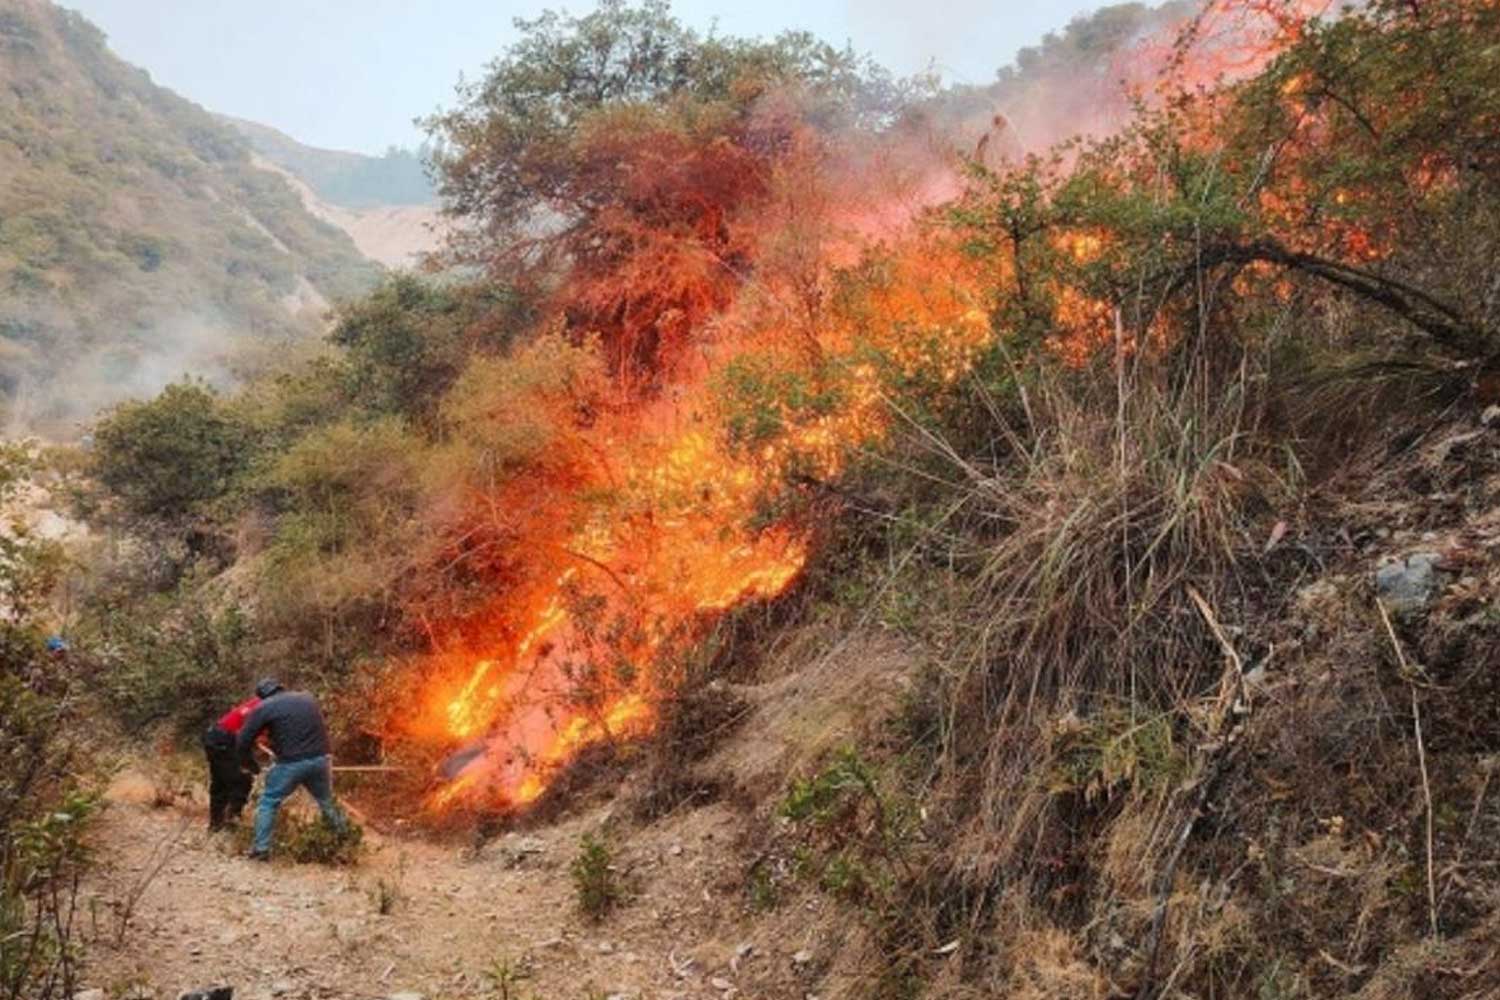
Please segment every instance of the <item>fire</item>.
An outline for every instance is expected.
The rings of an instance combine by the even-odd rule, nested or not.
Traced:
[[[1176,73],[1165,78],[1167,85],[1189,90],[1207,88],[1221,81],[1242,79],[1260,71],[1299,37],[1311,21],[1328,15],[1341,5],[1335,0],[1214,0],[1206,6],[1191,30],[1193,45],[1184,58],[1176,60]],[[1307,82],[1299,78],[1293,81],[1289,95]]]
[[[597,456],[591,477],[555,499],[559,517],[575,518],[560,544],[539,543],[532,556],[557,567],[540,587],[497,594],[492,638],[477,647],[436,656],[422,666],[418,716],[407,733],[467,755],[459,773],[430,796],[430,809],[524,807],[542,795],[559,769],[587,747],[641,734],[653,727],[660,695],[672,686],[671,663],[718,617],[749,602],[772,600],[797,582],[814,550],[811,529],[793,516],[767,518],[761,507],[792,471],[824,480],[836,476],[860,448],[882,437],[891,417],[883,391],[885,380],[924,377],[950,382],[966,373],[992,336],[988,315],[972,291],[977,285],[957,251],[916,239],[890,261],[866,297],[867,312],[828,321],[819,332],[821,361],[816,365],[765,317],[747,315],[736,336],[652,401],[619,407],[588,429],[589,452]],[[824,385],[839,405],[811,414],[773,400],[785,432],[765,441],[735,440],[715,392],[715,375],[740,359],[799,373]]]
[[[588,747],[637,736],[654,726],[661,695],[673,688],[673,662],[721,616],[748,603],[774,599],[796,584],[815,549],[811,526],[766,504],[790,479],[827,480],[837,476],[860,450],[882,440],[893,418],[886,387],[911,379],[953,384],[967,374],[994,337],[979,267],[1005,269],[1005,261],[974,262],[919,228],[882,225],[880,235],[829,241],[817,250],[825,273],[839,267],[855,273],[862,253],[881,243],[854,307],[824,308],[821,291],[809,293],[795,331],[775,290],[747,296],[715,284],[715,299],[692,316],[662,314],[677,342],[708,344],[659,372],[664,385],[620,387],[620,397],[576,430],[581,460],[556,482],[535,486],[528,519],[516,518],[521,570],[496,593],[480,627],[414,670],[417,708],[404,733],[458,762],[458,773],[428,797],[429,808],[517,808],[537,801],[563,767]],[[742,362],[796,380],[829,404],[809,407],[774,398],[763,401],[760,417],[779,432],[762,438],[735,434],[718,394],[720,376]],[[1118,336],[1117,306],[1061,284],[1052,289],[1058,334],[1053,347],[1077,362]],[[1192,72],[1203,78],[1262,64],[1298,22],[1272,16],[1255,40],[1256,54],[1231,56],[1219,22],[1209,54]],[[1103,229],[1058,233],[1053,248],[1078,268],[1104,259],[1114,236]],[[1294,10],[1298,18],[1324,3],[1271,4],[1268,0],[1254,12]],[[521,501],[507,493],[491,500],[502,511]],[[714,336],[692,339],[684,331],[706,326]],[[631,285],[630,296],[649,299],[652,289]]]

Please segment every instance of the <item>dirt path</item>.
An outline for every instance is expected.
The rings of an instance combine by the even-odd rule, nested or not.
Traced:
[[[793,892],[770,911],[751,910],[745,890],[754,851],[744,841],[750,814],[729,801],[776,801],[789,773],[841,744],[899,702],[905,660],[888,639],[876,639],[844,647],[804,670],[740,692],[756,709],[709,760],[682,764],[684,774],[706,772],[736,795],[642,825],[623,820],[610,824],[614,861],[630,888],[627,902],[598,925],[588,922],[577,909],[570,869],[583,834],[605,828],[613,806],[603,805],[527,834],[507,834],[477,849],[367,833],[365,857],[350,870],[278,861],[269,866],[245,860],[233,836],[208,836],[202,800],[160,806],[155,782],[132,771],[116,779],[95,835],[100,872],[85,889],[86,922],[95,924],[87,985],[104,991],[103,1000],[127,997],[173,1000],[183,991],[221,984],[234,985],[236,1000],[469,1000],[692,1000],[800,1000],[837,993],[838,967],[854,951],[847,919],[819,892]],[[113,910],[137,894],[128,930],[120,944],[112,942]],[[525,975],[505,992],[494,975],[508,969]],[[395,898],[388,914],[378,912],[382,884]],[[186,774],[196,775],[202,764],[185,760]]]
[[[601,924],[590,923],[577,910],[569,871],[580,837],[606,819],[603,810],[528,835],[507,834],[478,850],[369,835],[364,859],[350,870],[279,862],[266,866],[242,858],[232,835],[207,835],[200,803],[155,807],[144,779],[117,781],[97,832],[102,872],[84,893],[96,929],[87,984],[109,997],[174,998],[184,990],[223,984],[235,985],[238,1000],[414,999],[600,1000],[604,998],[805,997],[810,942],[767,927],[757,934],[735,885],[740,868],[729,858],[741,819],[726,807],[710,806],[633,833],[615,856],[635,887],[627,904]],[[138,893],[122,944],[111,942],[112,911]],[[388,915],[379,913],[382,884],[395,896]],[[519,973],[506,993],[500,986],[509,973]]]

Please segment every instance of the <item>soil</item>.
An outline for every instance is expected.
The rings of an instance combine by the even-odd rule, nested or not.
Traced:
[[[267,865],[240,857],[241,836],[207,834],[197,802],[161,807],[114,794],[97,833],[108,866],[87,894],[100,902],[89,909],[107,914],[141,888],[122,944],[92,948],[90,985],[118,994],[143,984],[163,998],[210,985],[232,985],[243,1000],[383,997],[414,993],[432,999],[502,995],[493,976],[519,971],[518,997],[687,997],[724,995],[706,981],[710,976],[734,983],[727,961],[739,943],[720,940],[714,931],[734,918],[741,901],[718,895],[725,844],[738,823],[730,811],[712,807],[694,812],[668,836],[643,836],[616,857],[639,887],[619,913],[596,925],[577,910],[568,870],[582,833],[605,819],[597,812],[529,834],[508,834],[479,849],[367,834],[365,856],[351,869],[277,861]],[[108,938],[113,916],[100,919],[99,933]],[[379,913],[382,890],[391,901],[388,915]],[[790,961],[767,949],[762,962]]]
[[[747,872],[755,862],[753,831],[767,824],[766,806],[790,773],[840,741],[853,740],[899,699],[907,662],[893,642],[878,639],[841,645],[800,670],[733,693],[752,707],[746,723],[697,766],[736,791],[693,809],[684,805],[646,824],[630,816],[631,785],[596,791],[556,822],[484,841],[440,842],[414,832],[375,833],[367,821],[363,856],[349,869],[277,859],[268,865],[244,858],[244,833],[207,833],[205,794],[192,786],[201,762],[183,757],[174,780],[162,764],[125,770],[112,783],[95,836],[100,870],[84,890],[89,962],[86,984],[110,997],[173,998],[188,990],[231,984],[238,1000],[324,1000],[350,998],[561,1000],[754,997],[803,999],[824,992],[828,971],[849,945],[848,923],[828,900],[813,892],[799,894],[767,913],[755,910],[746,894]],[[604,832],[626,892],[626,902],[597,924],[579,910],[569,869],[584,834]],[[310,801],[301,796],[287,807],[314,816]],[[115,934],[125,910],[130,917],[123,937]]]

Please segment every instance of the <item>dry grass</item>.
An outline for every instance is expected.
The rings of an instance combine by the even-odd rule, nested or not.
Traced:
[[[1281,389],[1252,361],[1199,365],[1127,364],[1124,371],[1030,375],[1007,401],[979,393],[983,424],[939,435],[914,421],[899,473],[933,516],[891,559],[893,586],[917,593],[916,625],[940,669],[913,701],[914,720],[887,768],[904,768],[925,816],[896,905],[871,914],[870,929],[883,966],[921,979],[921,991],[866,978],[861,995],[946,997],[1385,996],[1450,954],[1480,966],[1476,936],[1499,898],[1472,858],[1500,829],[1500,815],[1474,762],[1493,752],[1494,727],[1481,721],[1498,688],[1476,664],[1493,656],[1500,624],[1482,625],[1500,580],[1474,577],[1400,643],[1432,673],[1412,684],[1373,605],[1369,577],[1380,554],[1443,526],[1473,525],[1478,505],[1493,504],[1491,445],[1429,408],[1411,416],[1418,433],[1394,446],[1389,426],[1370,420],[1361,433],[1329,417],[1348,451],[1314,466],[1298,440],[1327,398],[1301,384]],[[1455,964],[1454,981],[1431,996],[1475,998],[1486,975]],[[1420,945],[1437,919],[1439,935],[1462,939],[1438,951]],[[1457,533],[1459,548],[1484,548],[1471,527]],[[1464,902],[1443,901],[1444,886],[1463,883]],[[969,579],[966,591],[922,581]]]
[[[1145,364],[1121,376],[1112,393],[1096,394],[1089,373],[1045,376],[1009,411],[991,403],[992,439],[1005,445],[984,459],[932,434],[922,440],[963,497],[961,513],[944,525],[947,558],[972,568],[973,584],[954,613],[959,668],[949,682],[943,752],[950,782],[969,785],[975,807],[969,845],[985,862],[970,875],[987,882],[1002,868],[1039,863],[1056,845],[1057,809],[1067,801],[1090,808],[1102,792],[1171,781],[1142,739],[1155,719],[1169,742],[1184,720],[1201,728],[1209,723],[1199,700],[1214,697],[1223,666],[1220,648],[1188,594],[1195,589],[1236,620],[1262,600],[1241,564],[1258,556],[1275,520],[1293,508],[1293,473],[1273,466],[1278,454],[1259,437],[1250,376],[1243,366],[1228,384],[1211,388],[1203,374],[1175,384],[1171,373]],[[1077,729],[1099,744],[1099,775],[1076,774],[1072,796],[1058,796],[1055,777],[1077,746]]]

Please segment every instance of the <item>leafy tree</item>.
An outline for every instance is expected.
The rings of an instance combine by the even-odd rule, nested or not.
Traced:
[[[743,277],[752,237],[744,218],[765,196],[768,168],[808,139],[805,130],[879,117],[896,107],[901,90],[868,62],[802,34],[787,34],[769,42],[701,36],[674,19],[662,0],[635,5],[609,0],[581,19],[552,12],[516,23],[523,37],[462,95],[460,106],[427,122],[438,142],[434,160],[448,213],[461,223],[452,247],[457,259],[501,273],[538,266],[548,275],[565,266],[575,269],[556,296],[576,332],[598,334],[618,373],[640,377],[674,361],[687,337]]]
[[[168,386],[152,401],[123,403],[101,419],[94,429],[93,470],[96,477],[118,501],[125,515],[136,520],[177,523],[203,511],[206,505],[224,496],[249,464],[256,445],[247,426],[228,409],[211,390],[198,383],[184,382]]]
[[[593,13],[579,18],[549,10],[536,19],[515,21],[522,38],[491,65],[485,78],[464,88],[459,106],[426,122],[439,142],[434,159],[449,212],[479,228],[467,249],[486,261],[507,244],[532,245],[532,227],[542,213],[556,213],[564,227],[600,208],[589,179],[573,155],[572,143],[589,117],[604,108],[665,106],[680,98],[703,102],[728,102],[747,114],[756,100],[776,85],[805,84],[826,95],[828,104],[865,102],[889,110],[895,92],[883,75],[850,51],[832,48],[805,34],[789,33],[770,43],[700,36],[673,17],[665,0],[649,0],[637,6],[622,0],[604,0]]]
[[[348,397],[360,406],[378,413],[397,414],[429,428],[440,399],[458,377],[470,355],[499,351],[532,319],[528,299],[505,286],[485,283],[463,285],[445,284],[402,272],[389,278],[369,296],[341,308],[330,340],[343,349]]]

